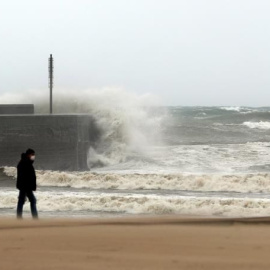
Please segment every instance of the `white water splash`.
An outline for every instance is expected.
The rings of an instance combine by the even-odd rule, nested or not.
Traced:
[[[157,97],[150,94],[139,95],[117,88],[104,88],[100,89],[75,91],[57,90],[54,96],[54,105],[53,110],[55,114],[78,113],[90,114],[94,118],[98,133],[95,141],[89,150],[87,161],[89,168],[115,164],[123,162],[131,155],[135,152],[143,153],[148,146],[162,142],[161,131],[164,122],[167,116],[165,111],[157,108],[161,104]],[[2,94],[0,97],[0,103],[12,103],[21,102],[34,103],[35,107],[35,114],[41,114],[48,113],[48,99],[45,94],[38,91],[31,91],[23,96],[20,94]]]

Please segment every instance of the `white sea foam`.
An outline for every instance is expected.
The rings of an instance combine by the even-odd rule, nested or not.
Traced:
[[[270,122],[265,121],[255,122],[247,122],[249,121],[245,122],[242,124],[252,129],[261,129],[266,130],[270,129]]]
[[[179,214],[202,215],[237,216],[260,216],[269,214],[270,203],[270,199],[234,198],[189,197],[173,196],[142,195],[93,193],[73,192],[45,192],[37,191],[36,196],[38,200],[38,207],[39,211],[85,211],[94,212],[94,211],[139,214]],[[5,209],[10,208],[15,210],[17,199],[17,192],[11,191],[1,192],[0,193],[0,208]],[[26,202],[25,209],[29,211],[29,203]]]
[[[241,111],[241,107],[221,107],[221,109],[228,111],[235,111],[240,112]]]
[[[241,107],[237,106],[235,107],[220,107],[220,109],[228,111],[232,111],[239,112],[241,114],[249,114],[254,112],[258,112],[258,110],[254,108]]]
[[[202,191],[231,191],[245,193],[251,192],[266,193],[270,192],[270,173],[244,174],[129,174],[78,172],[66,172],[44,171],[37,171],[37,177],[38,185],[43,186],[52,186],[65,187],[99,189],[139,190],[179,190]],[[4,170],[7,175],[15,177],[16,173],[16,169],[9,167],[5,167]]]
[[[161,167],[166,169],[175,168],[180,172],[187,172],[200,173],[205,172],[234,174],[236,172],[250,172],[252,167],[252,172],[260,172],[265,171],[263,167],[270,163],[270,143],[253,143],[239,144],[228,144],[206,145],[184,145],[168,147],[163,149],[163,154],[153,154],[156,164],[161,164]],[[159,153],[162,153],[161,149]]]

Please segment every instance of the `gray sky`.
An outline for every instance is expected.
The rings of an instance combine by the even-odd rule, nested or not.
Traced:
[[[7,92],[24,92],[30,90],[47,91],[47,60],[51,52],[55,59],[55,89],[76,89],[79,95],[80,90],[107,87],[120,87],[139,94],[152,93],[160,97],[166,105],[195,105],[264,106],[270,105],[270,0],[130,0],[10,0],[0,2],[1,69],[0,76],[0,95]]]

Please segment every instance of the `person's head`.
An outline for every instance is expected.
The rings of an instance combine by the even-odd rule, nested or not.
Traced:
[[[34,161],[35,159],[35,151],[33,149],[29,149],[26,151],[26,155],[30,160]]]

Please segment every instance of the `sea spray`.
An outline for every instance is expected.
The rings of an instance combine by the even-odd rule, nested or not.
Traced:
[[[89,168],[106,166],[123,162],[136,153],[143,154],[147,147],[158,144],[162,142],[162,132],[163,124],[167,116],[165,109],[161,109],[160,102],[157,97],[148,94],[138,95],[120,89],[112,88],[103,88],[105,89],[74,91],[63,91],[59,90],[55,93],[54,100],[54,114],[78,113],[89,114],[93,117],[95,125],[95,134],[91,134],[91,138],[92,144],[88,151],[87,162]],[[41,114],[48,113],[47,97],[39,92],[26,93],[27,99],[35,104],[35,114]],[[19,95],[7,95],[3,94],[0,98],[0,102],[7,102],[10,97],[11,104],[16,100],[26,100]]]

